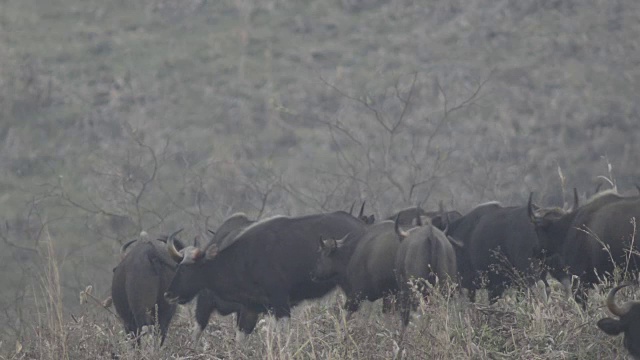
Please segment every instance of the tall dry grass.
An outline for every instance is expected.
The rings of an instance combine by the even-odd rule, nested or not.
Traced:
[[[607,291],[614,285],[607,280],[590,292],[589,302],[585,311],[569,297],[559,283],[552,281],[548,297],[541,283],[527,288],[508,290],[502,299],[490,306],[485,291],[479,292],[478,303],[470,303],[464,294],[450,286],[432,290],[427,300],[421,299],[408,328],[403,332],[399,313],[382,314],[381,301],[365,304],[349,320],[342,306],[345,297],[338,291],[321,300],[304,303],[295,308],[291,320],[276,322],[269,315],[261,319],[254,333],[241,343],[236,343],[233,317],[212,316],[209,326],[197,345],[191,341],[194,322],[192,305],[181,307],[174,318],[164,346],[159,348],[159,336],[144,335],[141,347],[134,347],[134,340],[127,337],[117,316],[92,296],[92,286],[81,293],[82,308],[78,313],[70,313],[63,306],[59,268],[53,238],[46,232],[46,265],[43,269],[38,288],[34,289],[36,318],[26,335],[17,342],[0,344],[0,356],[4,359],[338,359],[625,359],[627,355],[622,346],[622,337],[609,337],[596,327],[596,322],[609,314],[603,304]],[[618,302],[634,297],[638,287],[631,287],[620,291]],[[614,278],[622,279],[623,269],[614,271]],[[523,283],[524,279],[514,279],[514,283]]]
[[[146,334],[139,349],[125,335],[118,319],[112,314],[88,302],[78,314],[64,313],[58,295],[54,265],[44,284],[51,287],[42,292],[45,311],[29,336],[21,342],[22,348],[17,354],[12,347],[3,346],[3,355],[8,359],[288,359],[626,359],[621,338],[609,337],[596,328],[595,322],[608,314],[603,305],[609,283],[593,291],[587,308],[584,312],[573,300],[566,298],[560,284],[553,282],[550,297],[542,296],[536,287],[521,291],[509,290],[505,297],[492,306],[487,305],[486,295],[482,295],[476,304],[471,303],[454,289],[433,292],[426,302],[421,300],[403,337],[399,314],[382,314],[380,301],[366,304],[349,321],[341,305],[345,298],[336,292],[321,301],[310,302],[297,307],[289,321],[275,323],[271,317],[262,318],[252,335],[239,344],[235,342],[235,329],[232,317],[213,316],[209,326],[198,345],[192,344],[191,335],[194,323],[190,307],[182,307],[171,325],[165,346],[160,349],[158,338]],[[634,290],[624,290],[619,301],[630,296]]]

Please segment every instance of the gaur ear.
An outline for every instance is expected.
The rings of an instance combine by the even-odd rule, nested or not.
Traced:
[[[621,321],[611,318],[607,317],[602,319],[597,322],[597,326],[608,335],[617,335],[624,331]]]
[[[205,259],[211,259],[215,257],[218,253],[218,246],[215,244],[210,245],[205,251]]]

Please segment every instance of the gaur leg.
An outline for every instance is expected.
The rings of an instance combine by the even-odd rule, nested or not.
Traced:
[[[403,289],[398,295],[398,301],[400,308],[400,312],[403,328],[405,328],[408,326],[410,318],[410,314],[412,307],[412,303],[411,299],[412,295],[410,289]]]
[[[360,299],[353,297],[347,297],[347,299],[344,304],[343,308],[347,311],[346,320],[350,320],[354,313],[359,309],[360,303]]]
[[[237,326],[239,330],[246,334],[250,334],[254,329],[256,325],[258,320],[259,314],[258,312],[252,309],[246,308],[248,307],[244,307],[237,313]]]
[[[215,303],[211,297],[207,292],[209,290],[205,290],[200,292],[197,297],[196,302],[195,318],[201,332],[205,330],[205,329],[208,324],[210,317],[212,313],[215,309]]]
[[[491,285],[488,289],[489,300],[490,304],[494,304],[499,298],[501,298],[505,290],[505,285],[501,283]]]
[[[158,324],[160,329],[161,339],[160,346],[162,346],[165,340],[168,330],[172,318],[175,313],[177,306],[168,304],[164,303],[166,304],[159,305]]]
[[[383,297],[383,301],[382,312],[385,313],[391,312],[395,310],[396,295],[394,294],[387,294]]]

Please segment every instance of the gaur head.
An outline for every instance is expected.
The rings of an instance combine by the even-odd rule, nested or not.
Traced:
[[[640,359],[640,301],[630,301],[618,306],[615,301],[615,295],[621,289],[631,284],[629,283],[624,283],[613,288],[609,293],[606,300],[607,307],[611,313],[620,319],[616,319],[607,317],[598,321],[597,325],[601,330],[610,335],[614,335],[624,334],[624,345],[633,358]]]
[[[541,208],[533,204],[533,192],[531,192],[528,200],[527,209],[529,218],[534,226],[540,244],[540,248],[545,250],[549,254],[553,254],[557,252],[567,233],[568,228],[566,223],[569,215],[577,210],[579,206],[579,202],[577,190],[578,189],[574,188],[574,203],[572,207],[568,209],[556,207],[545,208]]]
[[[315,267],[311,274],[313,279],[321,281],[333,279],[341,273],[344,273],[348,264],[348,258],[344,256],[344,252],[341,251],[349,234],[347,234],[341,239],[325,239],[320,237],[318,250],[319,254]]]
[[[205,250],[199,249],[194,242],[194,246],[183,246],[174,239],[176,232],[167,239],[167,250],[172,259],[178,264],[175,275],[166,291],[164,295],[168,302],[173,303],[185,304],[192,300],[205,286],[206,272],[201,270],[206,261],[214,257],[217,253],[217,247],[213,244]]]

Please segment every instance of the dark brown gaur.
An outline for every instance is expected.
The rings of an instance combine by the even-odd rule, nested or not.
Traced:
[[[533,222],[534,208],[532,204],[532,195],[530,195],[528,204],[521,206],[503,206],[496,202],[490,202],[479,205],[463,216],[449,223],[446,234],[464,246],[455,246],[460,285],[469,290],[470,301],[475,301],[475,293],[478,289],[485,288],[489,291],[489,301],[492,303],[502,296],[506,289],[513,286],[531,286],[541,279],[545,284],[545,288],[549,289],[545,271],[541,264],[546,258],[545,248],[538,238]],[[516,279],[512,274],[518,274]]]
[[[634,238],[635,228],[631,218],[640,219],[640,196],[622,196],[614,189],[599,192],[580,207],[575,206],[569,211],[555,208],[545,208],[534,211],[530,208],[529,215],[536,229],[536,235],[548,255],[556,256],[556,260],[550,266],[550,274],[557,279],[569,290],[571,276],[579,277],[580,281],[573,284],[576,301],[585,308],[588,297],[588,290],[601,282],[603,276],[610,277],[616,267],[623,269],[623,278],[640,270],[640,257],[637,252],[640,248]]]
[[[615,300],[616,293],[621,289],[630,285],[630,283],[623,283],[613,288],[609,293],[606,300],[607,307],[611,313],[619,318],[619,320],[607,317],[598,321],[597,326],[606,333],[613,336],[624,333],[624,345],[633,358],[640,359],[640,301],[628,301],[622,305],[618,305]]]
[[[339,239],[350,233],[350,237],[360,237],[366,228],[362,221],[344,211],[331,212],[297,217],[277,216],[254,223],[240,232],[227,247],[211,244],[202,248],[188,247],[179,247],[172,241],[168,241],[166,251],[174,263],[178,263],[174,277],[165,293],[165,297],[171,303],[187,303],[197,296],[202,290],[207,289],[227,302],[237,304],[256,313],[271,311],[277,319],[290,316],[291,308],[302,301],[322,297],[337,286],[335,281],[315,282],[311,274],[319,256],[318,249],[318,239],[321,235],[327,238]]]
[[[313,277],[318,281],[335,280],[346,295],[346,301],[343,307],[348,311],[347,318],[359,309],[361,302],[365,300],[372,301],[383,298],[383,313],[391,310],[397,287],[394,268],[395,256],[399,243],[397,236],[394,231],[394,224],[390,221],[385,221],[370,225],[367,225],[365,233],[359,238],[348,235],[337,241],[333,238],[323,239],[320,243],[319,257],[312,272]]]
[[[397,217],[394,226],[395,231],[399,239],[393,269],[398,289],[398,302],[404,331],[409,322],[411,310],[417,305],[414,290],[415,286],[423,298],[429,294],[427,282],[433,286],[456,278],[456,269],[457,265],[455,251],[447,236],[440,230],[429,223],[404,231],[399,228],[399,218]]]
[[[144,239],[146,240],[128,242],[121,247],[121,260],[114,270],[111,291],[112,301],[118,315],[122,320],[127,334],[131,334],[136,338],[138,345],[143,326],[155,325],[157,320],[161,336],[161,346],[164,341],[171,319],[176,311],[176,306],[168,303],[164,298],[163,294],[174,274],[175,265],[166,252],[165,247],[162,241]],[[174,242],[179,230],[169,236],[167,242]]]
[[[213,291],[207,289],[203,289],[198,293],[196,301],[195,318],[198,325],[193,335],[194,344],[196,344],[209,322],[212,313],[215,312],[223,316],[236,312],[236,341],[243,339],[244,335],[252,332],[258,320],[259,313],[245,307],[240,304],[225,301]],[[243,213],[236,213],[228,217],[215,231],[209,230],[207,231],[213,235],[208,244],[217,246],[220,250],[234,243],[237,235],[247,227],[254,223]],[[194,247],[199,247],[199,243],[194,243]]]

